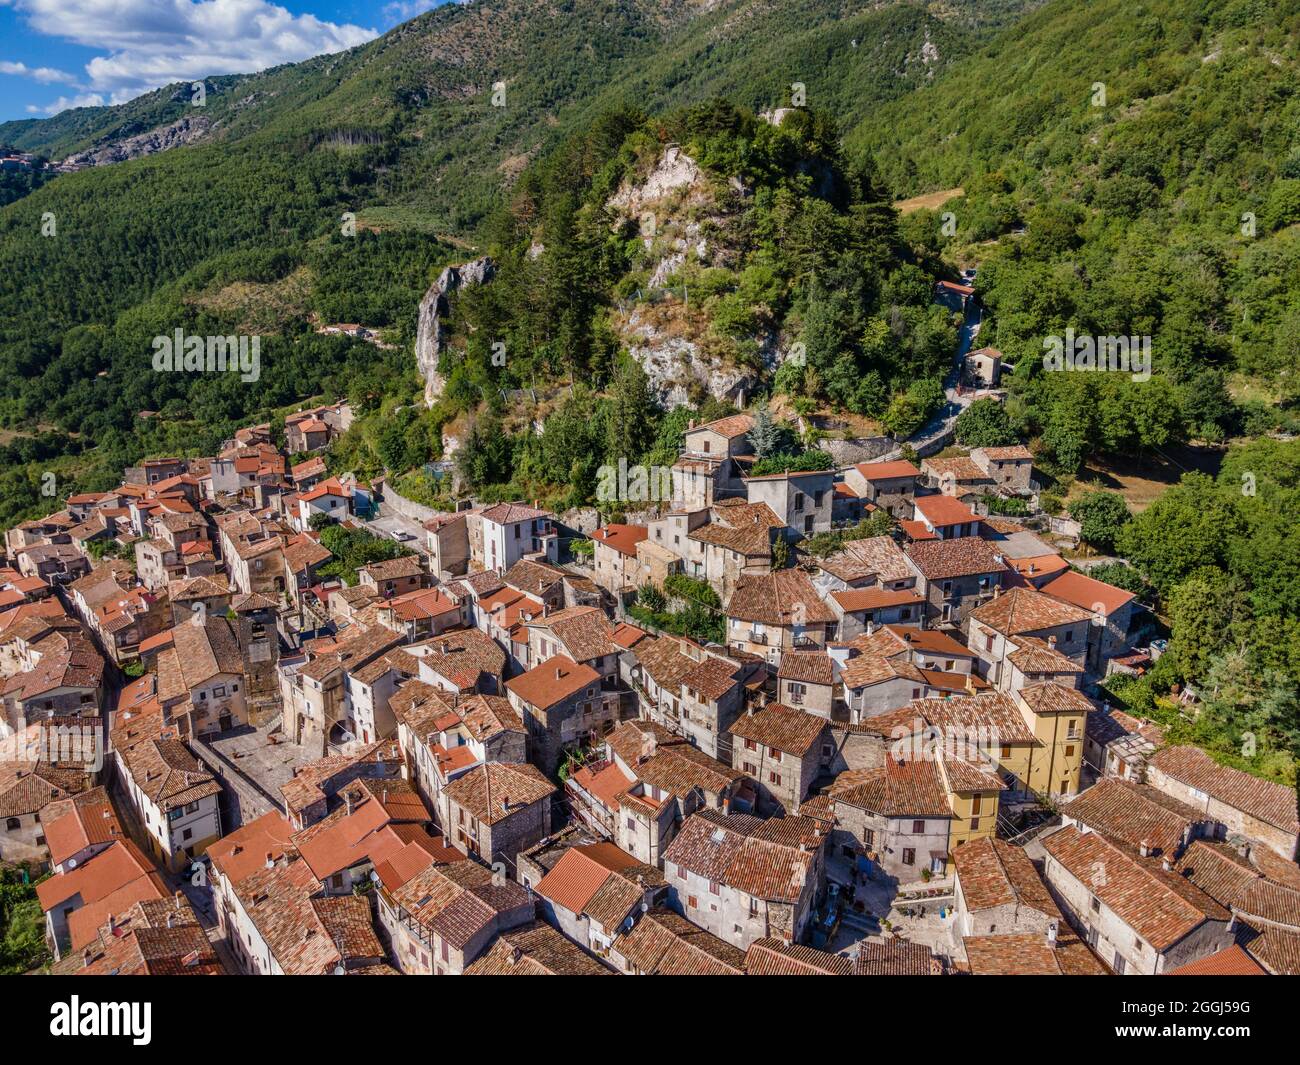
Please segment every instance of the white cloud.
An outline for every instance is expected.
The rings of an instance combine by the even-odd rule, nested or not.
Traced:
[[[395,0],[385,5],[383,12],[391,21],[398,22],[406,21],[444,4],[448,0]]]
[[[377,31],[350,24],[331,23],[309,14],[297,15],[266,0],[0,0],[20,13],[32,31],[102,51],[86,64],[87,88],[118,102],[170,82],[189,81],[210,75],[253,72],[284,63],[348,49],[374,38]]]
[[[58,99],[47,105],[28,105],[26,109],[28,113],[52,115],[71,108],[99,106],[103,105],[105,101],[103,95],[96,93],[82,93],[72,97],[60,96]]]
[[[62,83],[70,85],[77,85],[77,80],[74,75],[51,67],[40,67],[32,68],[21,62],[5,61],[0,61],[0,74],[28,77],[44,84]]]

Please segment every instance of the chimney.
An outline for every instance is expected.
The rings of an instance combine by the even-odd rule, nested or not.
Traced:
[[[172,929],[174,926],[174,915],[169,912],[166,916],[165,928]]]
[[[501,803],[502,813],[505,814],[509,813],[510,805],[509,795],[506,795],[502,797]]]
[[[350,790],[345,793],[345,800],[347,815],[350,816],[354,813],[355,805],[355,794]]]
[[[1047,930],[1046,937],[1049,948],[1055,948],[1058,944],[1058,923],[1055,921],[1050,921]]]
[[[996,599],[999,597],[1001,590],[1001,584],[995,584],[993,591],[993,598]]]
[[[1139,847],[1141,857],[1150,857],[1152,852],[1152,845],[1149,839],[1144,838],[1140,842]]]
[[[1050,649],[1055,649],[1057,643],[1057,639],[1054,634],[1050,634],[1047,638],[1047,644]]]
[[[266,852],[265,868],[270,869],[274,867],[274,856],[272,852]]]
[[[177,890],[174,895],[174,909],[179,912],[182,908],[184,896],[182,890]]]
[[[1162,861],[1162,869],[1166,872],[1172,872],[1172,862],[1168,855],[1165,855]]]
[[[89,967],[93,961],[93,954],[90,948],[86,948],[83,952],[82,959],[83,963],[83,967]]]

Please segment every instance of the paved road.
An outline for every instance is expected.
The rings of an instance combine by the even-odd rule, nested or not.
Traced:
[[[946,402],[924,427],[906,440],[905,444],[921,455],[925,455],[934,444],[952,432],[957,418],[973,400],[973,393],[960,394],[957,388],[964,368],[965,356],[973,347],[982,323],[982,314],[978,303],[974,298],[966,302],[963,322],[960,328],[952,366],[945,381]],[[894,461],[902,456],[901,445],[872,461]],[[947,301],[940,299],[936,301],[945,306],[951,306]]]

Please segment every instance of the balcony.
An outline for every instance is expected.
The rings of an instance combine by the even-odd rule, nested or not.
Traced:
[[[751,630],[746,635],[747,640],[752,643],[763,645],[767,645],[768,639],[767,634]]]

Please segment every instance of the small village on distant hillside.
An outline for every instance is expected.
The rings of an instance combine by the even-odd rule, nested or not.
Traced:
[[[1133,593],[1095,579],[1063,557],[1064,524],[998,517],[989,501],[1035,498],[1034,454],[1019,445],[855,463],[838,468],[754,473],[756,413],[738,413],[687,428],[667,499],[627,506],[626,521],[582,529],[529,502],[458,501],[455,511],[429,513],[377,482],[328,472],[329,447],[352,423],[347,402],[291,414],[278,445],[267,423],[241,429],[211,458],[154,457],[124,471],[117,489],[68,497],[57,511],[7,530],[0,580],[0,858],[31,873],[54,973],[868,975],[1295,974],[1300,971],[1300,881],[1296,792],[1166,740],[1164,727],[1115,707],[1099,684],[1114,672],[1142,673],[1162,651],[1147,609]]]

